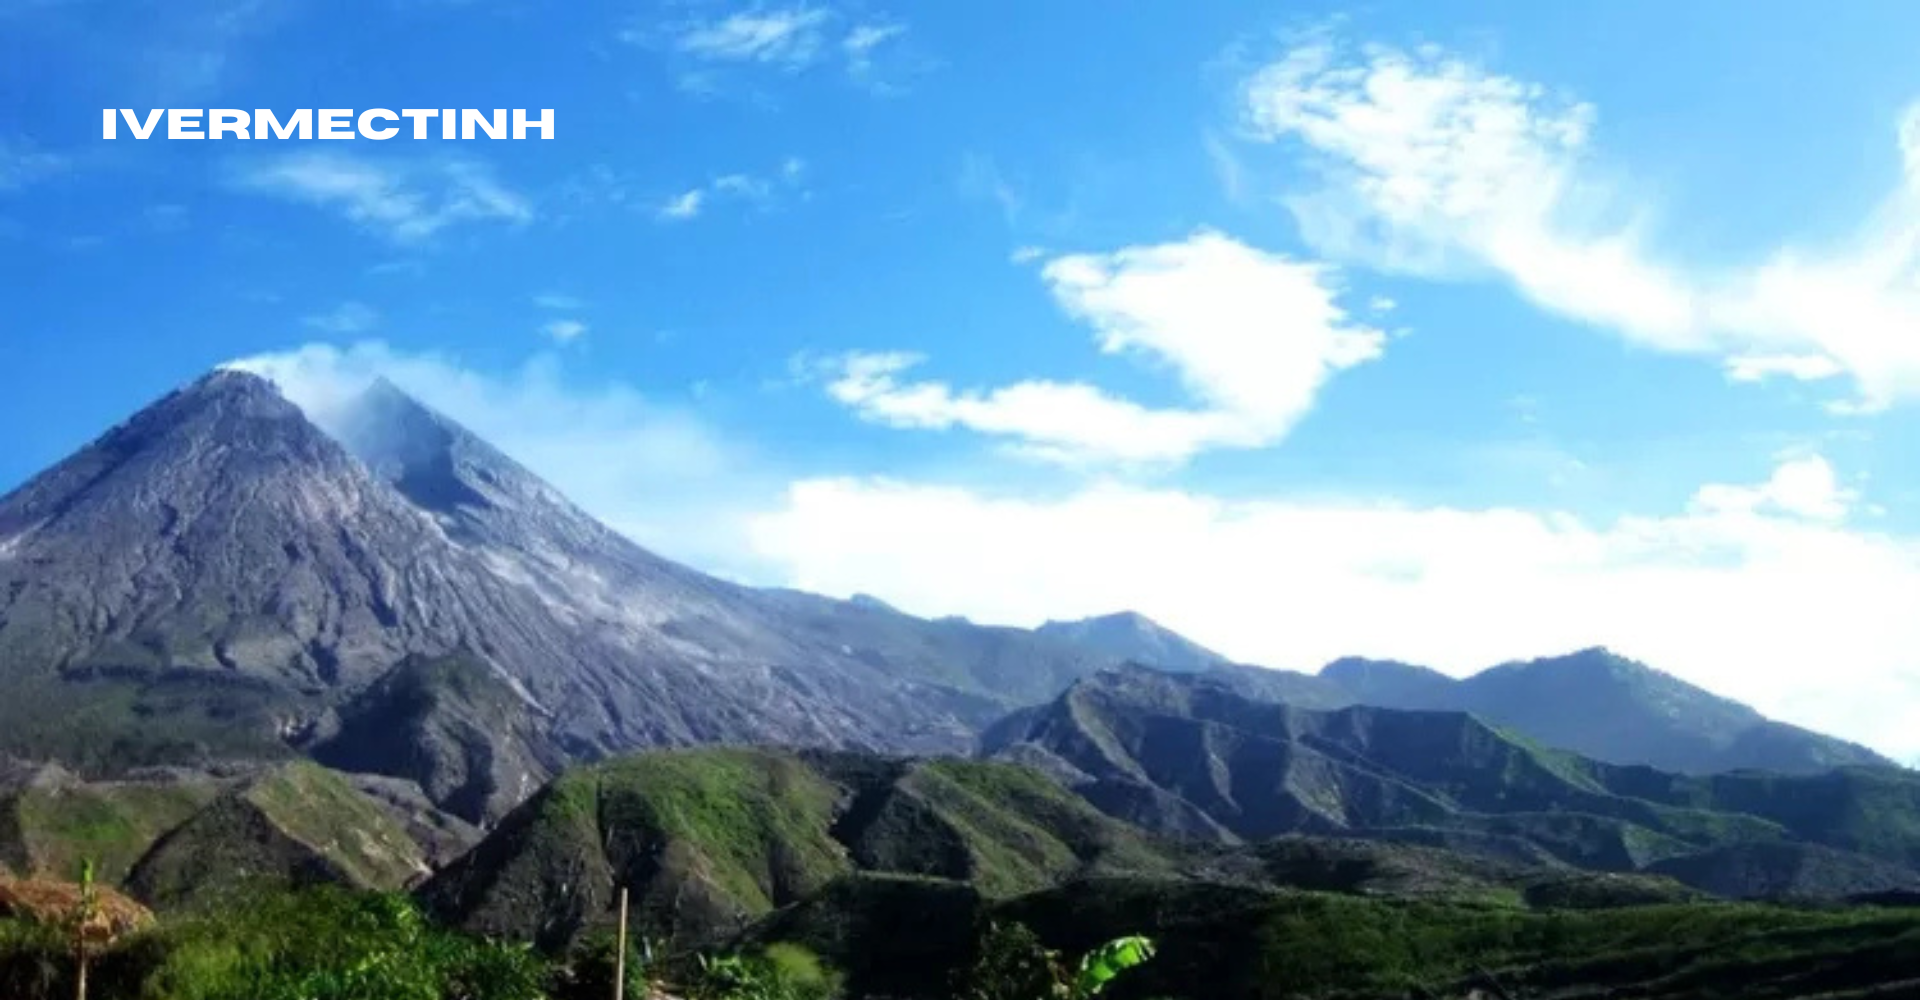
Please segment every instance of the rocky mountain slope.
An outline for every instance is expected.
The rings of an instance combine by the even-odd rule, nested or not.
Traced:
[[[1190,640],[1135,612],[1122,612],[1071,621],[1048,621],[1035,630],[1037,634],[1055,638],[1104,653],[1120,661],[1132,661],[1172,671],[1196,672],[1230,664],[1229,659]]]
[[[1203,673],[1253,699],[1283,701],[1304,708],[1328,709],[1360,704],[1394,708],[1471,712],[1552,746],[1613,763],[1642,764],[1685,773],[1708,773],[1746,768],[1801,773],[1854,765],[1886,765],[1892,763],[1864,747],[1767,719],[1751,708],[1713,694],[1646,665],[1598,648],[1523,662],[1503,664],[1460,680],[1428,668],[1392,661],[1345,657],[1312,674],[1237,664],[1137,614],[1123,613],[1076,621],[1046,623],[1037,633],[1071,640],[1116,659],[1175,672]]]
[[[1554,746],[1600,760],[1626,764],[1642,764],[1685,773],[1708,773],[1746,768],[1806,773],[1840,766],[1892,763],[1867,748],[1767,719],[1749,707],[1712,694],[1668,674],[1598,647],[1565,655],[1500,665],[1458,681],[1426,668],[1396,662],[1348,658],[1328,664],[1318,676],[1346,690],[1354,702],[1396,708],[1472,712],[1497,725],[1509,726]]]
[[[1697,777],[1606,764],[1542,746],[1464,713],[1396,710],[1362,706],[1322,712],[1252,699],[1211,678],[1130,667],[1100,673],[1078,683],[1054,702],[990,730],[982,752],[1043,769],[1108,813],[1168,834],[1227,843],[1257,841],[1296,831],[1414,842],[1525,863],[1560,863],[1598,871],[1665,873],[1728,895],[1763,895],[1780,892],[1838,895],[1920,883],[1920,774],[1888,768],[1851,768],[1805,776],[1746,772]]]
[[[166,397],[0,501],[0,750],[105,772],[141,764],[269,757],[299,750],[416,782],[472,820],[493,817],[544,780],[557,763],[639,746],[727,741],[933,749],[962,748],[980,723],[1024,702],[1046,697],[1102,661],[1083,650],[1017,630],[923,621],[877,606],[733,586],[656,556],[596,522],[506,456],[383,382],[332,414],[324,432],[263,378],[222,370]],[[376,753],[362,737],[391,721],[398,732]],[[422,668],[424,659],[460,663],[460,669]]]

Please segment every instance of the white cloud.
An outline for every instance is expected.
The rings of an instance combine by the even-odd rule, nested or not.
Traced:
[[[752,200],[763,200],[771,194],[771,185],[766,181],[748,174],[734,173],[716,177],[710,184],[715,192],[743,197]]]
[[[344,348],[322,343],[243,359],[230,364],[271,378],[323,428],[341,406],[378,376],[386,377],[418,399],[454,419],[535,472],[596,517],[661,552],[719,573],[744,573],[736,528],[750,511],[770,502],[779,486],[759,480],[770,461],[741,451],[694,413],[652,401],[626,384],[585,380],[569,372],[556,354],[537,354],[516,369],[499,372],[475,370],[448,354],[406,352],[373,340]]]
[[[761,8],[735,13],[717,21],[697,23],[686,27],[679,35],[677,46],[682,53],[708,59],[773,64],[792,69],[802,68],[812,63],[821,52],[823,35],[831,16],[825,9],[806,6]]]
[[[1399,658],[1461,674],[1499,662],[1603,644],[1795,723],[1864,740],[1891,754],[1920,752],[1911,713],[1920,685],[1920,540],[1851,530],[1838,515],[1849,501],[1817,458],[1785,461],[1766,484],[1748,488],[1757,503],[1697,503],[1680,513],[1596,524],[1563,513],[1411,506],[1388,502],[1274,498],[1232,500],[1176,490],[1101,484],[1050,497],[997,496],[968,489],[880,480],[812,479],[793,484],[783,505],[751,523],[757,554],[783,569],[784,583],[831,594],[871,593],[916,613],[1018,624],[1133,608],[1245,662],[1308,669],[1348,653]]]
[[[668,200],[659,210],[658,215],[663,219],[678,221],[691,219],[697,216],[701,209],[705,193],[702,189],[695,188],[684,192]]]
[[[743,201],[765,208],[773,205],[777,197],[783,194],[805,196],[804,183],[807,161],[795,156],[788,156],[767,176],[743,171],[718,175],[703,185],[689,189],[668,199],[657,211],[657,216],[664,221],[685,221],[695,218],[716,201],[724,200]]]
[[[331,334],[344,335],[360,333],[371,329],[378,324],[380,316],[376,311],[363,303],[347,301],[326,312],[302,317],[302,323],[311,328]]]
[[[907,30],[906,26],[895,23],[856,24],[841,41],[841,46],[847,62],[848,72],[857,79],[867,77],[873,73],[875,52],[881,46],[904,35]]]
[[[587,302],[575,296],[556,292],[547,292],[534,295],[532,302],[539,308],[556,311],[578,311],[586,308]]]
[[[1768,512],[1826,521],[1842,520],[1858,498],[1857,492],[1842,487],[1831,465],[1820,455],[1783,458],[1767,482],[1750,486],[1711,484],[1702,487],[1695,493],[1691,505],[1693,509],[1713,513],[1741,513]]]
[[[1393,271],[1446,279],[1495,274],[1539,306],[1574,319],[1610,328],[1651,348],[1718,357],[1734,379],[1850,377],[1867,409],[1920,394],[1920,272],[1920,104],[1903,116],[1898,132],[1906,175],[1901,186],[1851,240],[1827,249],[1785,248],[1757,265],[1717,266],[1659,261],[1647,248],[1645,212],[1597,163],[1591,146],[1597,111],[1592,106],[1495,73],[1429,45],[1410,52],[1376,45],[1353,51],[1323,39],[1296,48],[1249,76],[1243,90],[1246,129],[1255,139],[1298,143],[1314,156],[1324,185],[1288,201],[1304,236],[1323,253]]]
[[[634,26],[620,34],[622,41],[663,49],[683,63],[675,78],[682,90],[706,97],[728,91],[730,80],[756,72],[792,75],[834,62],[843,65],[849,79],[881,94],[896,89],[884,78],[915,69],[917,64],[896,54],[908,26],[893,20],[863,20],[828,6],[803,3],[758,3],[722,17],[672,20],[662,24]]]
[[[1030,380],[986,391],[957,391],[943,383],[900,379],[920,358],[899,354],[851,354],[829,388],[830,395],[868,419],[899,427],[931,429],[958,427],[1012,439],[1020,447],[1062,461],[1178,462],[1211,447],[1259,447],[1280,440],[1310,408],[1321,386],[1335,373],[1379,356],[1383,334],[1353,321],[1335,300],[1327,269],[1258,250],[1216,232],[1202,231],[1181,242],[1056,257],[1041,272],[1062,310],[1093,328],[1101,353],[1135,357],[1169,369],[1200,407],[1191,409],[1150,409],[1085,383]]]
[[[583,322],[571,319],[554,319],[542,325],[542,332],[555,341],[563,344],[570,343],[586,333],[589,327]]]
[[[398,243],[422,242],[453,225],[491,221],[523,224],[534,219],[533,209],[526,199],[500,184],[486,167],[471,161],[446,161],[430,164],[385,164],[341,153],[299,152],[252,164],[241,171],[237,179],[243,189],[337,210],[353,222]]]

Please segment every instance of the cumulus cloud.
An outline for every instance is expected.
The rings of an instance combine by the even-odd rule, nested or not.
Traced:
[[[1171,371],[1198,405],[1188,408],[1149,408],[1086,383],[1030,380],[988,390],[958,390],[943,382],[905,378],[923,359],[903,353],[858,353],[847,356],[827,391],[866,419],[902,428],[941,429],[959,427],[1007,439],[1031,454],[1067,462],[1179,462],[1212,447],[1260,447],[1281,439],[1311,407],[1321,386],[1336,373],[1379,356],[1384,338],[1380,331],[1354,321],[1337,302],[1329,269],[1256,249],[1220,233],[1202,230],[1182,242],[1125,248],[1111,253],[1062,255],[1046,263],[1040,271],[1061,309],[1093,330],[1100,353],[1132,357]]]
[[[450,354],[398,350],[375,340],[344,347],[321,343],[236,360],[229,365],[270,378],[322,428],[332,426],[341,406],[382,376],[424,403],[453,418],[535,472],[596,517],[650,547],[711,571],[736,575],[750,572],[734,526],[775,497],[780,484],[762,481],[771,463],[747,452],[689,410],[654,400],[623,383],[582,379],[553,354],[536,354],[517,368],[501,372],[479,371]]]
[[[335,210],[351,221],[396,243],[423,242],[451,226],[481,222],[528,223],[535,216],[530,202],[497,181],[489,168],[476,162],[451,160],[427,164],[383,163],[338,152],[299,152],[249,164],[238,172],[235,180],[241,189]]]
[[[1752,513],[1765,511],[1824,521],[1837,521],[1844,518],[1858,498],[1857,492],[1843,487],[1831,465],[1819,454],[1784,459],[1766,482],[1754,485],[1709,484],[1700,488],[1691,500],[1694,509],[1711,513]]]
[[[1822,459],[1787,459],[1761,485],[1708,487],[1682,512],[1596,523],[1565,513],[1418,506],[1369,500],[1225,499],[1195,492],[1098,483],[1053,496],[1012,496],[923,483],[837,478],[803,480],[792,486],[783,505],[751,522],[753,545],[792,585],[843,596],[867,591],[916,613],[1018,624],[1134,608],[1242,661],[1308,669],[1348,653],[1399,658],[1461,674],[1503,661],[1604,644],[1789,721],[1863,740],[1893,754],[1920,752],[1909,713],[1920,692],[1920,541],[1848,528],[1843,514],[1850,501]]]
[[[1379,45],[1354,48],[1320,37],[1290,50],[1246,78],[1242,92],[1245,128],[1254,140],[1295,143],[1310,154],[1323,184],[1288,200],[1304,237],[1322,253],[1395,272],[1450,279],[1495,276],[1544,309],[1600,326],[1657,349],[1716,357],[1736,380],[1850,378],[1866,408],[1920,395],[1920,263],[1920,105],[1904,114],[1896,130],[1904,181],[1850,241],[1827,248],[1785,248],[1756,263],[1721,267],[1663,259],[1651,249],[1645,210],[1600,166],[1593,139],[1598,114],[1592,105],[1492,71],[1431,45],[1408,51]]]

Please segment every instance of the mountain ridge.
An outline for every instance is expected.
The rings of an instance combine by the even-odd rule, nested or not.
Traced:
[[[1790,868],[1815,864],[1849,880],[1843,893],[1910,886],[1920,879],[1920,775],[1896,769],[1857,766],[1801,776],[1747,771],[1691,777],[1641,765],[1619,766],[1551,749],[1467,713],[1355,706],[1319,711],[1248,698],[1217,679],[1132,666],[1091,674],[1044,708],[1020,713],[982,740],[981,755],[1035,765],[1110,814],[1159,832],[1232,844],[1299,832],[1418,842],[1495,857],[1618,872],[1655,871],[1713,877],[1722,888],[1738,879],[1726,873],[1748,863],[1755,885],[1796,884]],[[1706,857],[1731,846],[1743,849],[1747,861]]]
[[[1313,675],[1238,665],[1132,611],[1027,629],[910,616],[870,596],[843,601],[793,590],[734,585],[654,554],[594,519],[514,459],[382,379],[309,415],[263,377],[221,368],[167,394],[0,499],[0,753],[60,761],[93,776],[162,763],[200,767],[303,756],[416,785],[466,822],[493,823],[567,764],[650,746],[745,743],[917,753],[964,752],[1023,706],[1044,706],[1085,675],[1125,660],[1153,657],[1256,698],[1327,710],[1362,700],[1342,685],[1342,660]],[[1716,704],[1723,731],[1700,736],[1681,726],[1652,762],[1807,769],[1878,758],[1830,739],[1759,720],[1757,713],[1689,687],[1639,686],[1687,704]],[[1544,741],[1604,758],[1623,749],[1579,730],[1585,719],[1527,713],[1523,694],[1465,709]],[[1488,686],[1423,674],[1426,689],[1409,694],[1375,677],[1367,697],[1446,701]],[[1646,706],[1626,698],[1611,713],[1625,730]],[[1174,802],[1157,803],[1201,829],[1212,821]],[[1511,687],[1539,671],[1491,671]]]

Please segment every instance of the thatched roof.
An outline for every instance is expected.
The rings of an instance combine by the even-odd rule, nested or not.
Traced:
[[[63,923],[72,919],[80,910],[81,888],[78,884],[44,879],[12,879],[0,873],[0,917],[22,918],[49,924]],[[86,927],[86,935],[90,940],[105,941],[151,926],[156,918],[146,907],[110,887],[95,886],[96,912]]]

